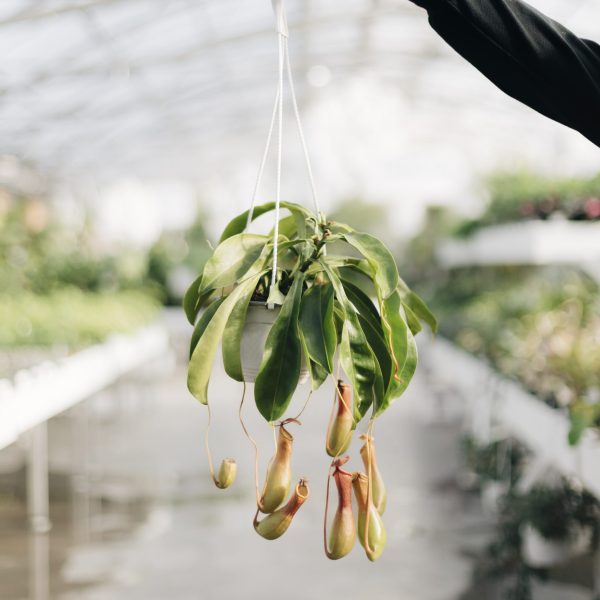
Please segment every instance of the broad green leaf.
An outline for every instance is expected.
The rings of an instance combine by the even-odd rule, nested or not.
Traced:
[[[283,218],[279,220],[279,227],[278,229],[279,235],[283,235],[289,239],[297,237],[297,223],[294,215],[290,215]],[[274,228],[272,228],[269,233],[269,237],[274,237]]]
[[[401,313],[401,301],[398,292],[394,292],[390,297],[381,302],[382,323],[387,344],[391,351],[392,365],[392,376],[386,394],[389,397],[397,397],[397,391],[401,386],[401,380],[400,375],[408,356],[408,346],[409,340],[412,336],[406,323]]]
[[[418,334],[422,329],[421,323],[416,315],[408,305],[402,300],[402,306],[404,310],[406,317],[407,323],[411,331],[414,335]]]
[[[247,273],[250,268],[260,256],[269,240],[267,236],[255,234],[240,234],[227,239],[218,246],[209,260],[205,263],[200,289],[200,294],[207,290],[211,290],[232,285]]]
[[[310,275],[325,271],[324,263],[331,268],[341,269],[354,272],[358,275],[366,277],[369,281],[373,282],[374,278],[374,273],[366,260],[348,256],[342,256],[329,253],[324,256],[321,256],[321,260],[312,264],[306,272],[308,276]]]
[[[222,342],[222,352],[224,367],[227,374],[233,379],[237,381],[243,381],[243,377],[241,357],[241,341],[245,324],[249,304],[254,292],[254,287],[248,287],[245,292],[241,294],[232,311],[224,330]]]
[[[247,220],[249,211],[245,211],[233,219],[229,223],[225,228],[221,236],[220,241],[221,242],[235,235],[243,232],[246,228]],[[287,202],[281,202],[279,206],[288,210],[294,215],[299,215],[304,219],[309,218],[316,219],[316,217],[312,212],[298,204]],[[252,220],[257,218],[266,213],[273,211],[275,208],[275,202],[270,202],[255,207],[253,211]]]
[[[385,400],[374,413],[374,417],[380,416],[392,404],[393,400],[401,395],[407,388],[416,370],[418,359],[418,355],[416,343],[413,334],[408,329],[408,339],[407,356],[403,366],[398,376],[399,381],[392,396],[386,394]]]
[[[196,346],[199,340],[219,307],[225,299],[224,297],[214,300],[201,315],[195,327],[191,338],[189,356],[191,357]]]
[[[311,380],[311,387],[314,392],[326,381],[329,376],[329,374],[327,370],[317,363],[309,359],[309,372]]]
[[[254,389],[256,405],[259,411],[268,422],[272,422],[283,415],[297,386],[300,372],[302,347],[298,329],[298,322],[304,279],[304,275],[300,274],[295,278],[277,317],[267,337],[263,357],[256,380]]]
[[[311,388],[314,392],[319,388],[329,375],[326,369],[317,363],[310,359],[306,345],[306,343],[301,330],[300,332],[300,338],[305,361],[308,366],[309,373],[311,381]]]
[[[331,373],[333,369],[333,359],[337,343],[335,325],[333,318],[333,305],[334,295],[333,286],[329,283],[321,285],[315,285],[305,293],[302,300],[300,316],[300,328],[305,341],[308,354],[310,358]]]
[[[306,219],[300,212],[295,212],[290,215],[280,219],[279,226],[279,235],[285,235],[288,239],[297,238],[306,238]],[[273,237],[274,232],[274,228],[269,232],[269,237]]]
[[[200,295],[200,286],[203,275],[199,275],[188,288],[183,299],[183,309],[190,324],[194,325],[198,312],[197,305]]]
[[[250,289],[254,290],[262,274],[260,272],[251,276],[232,291],[220,305],[200,337],[192,354],[188,369],[188,389],[203,405],[208,403],[207,390],[216,352],[224,330],[230,315],[239,299]]]
[[[378,365],[361,326],[358,315],[354,307],[347,297],[339,276],[327,264],[323,263],[335,291],[336,298],[343,312],[344,319],[340,349],[340,358],[343,369],[351,379],[354,391],[354,426],[358,423],[366,413],[368,409],[375,401],[376,381],[378,374]]]
[[[366,318],[359,314],[359,320],[369,345],[372,350],[379,365],[383,384],[383,389],[387,390],[389,386],[393,366],[390,351],[387,345],[380,328],[375,328],[371,322]]]
[[[436,318],[422,299],[413,291],[409,291],[403,298],[404,304],[408,306],[419,319],[427,323],[433,333],[437,333],[438,323]]]
[[[355,231],[346,226],[336,224],[331,228],[334,232],[342,234],[344,239],[361,253],[367,260],[375,275],[375,281],[384,299],[388,298],[396,289],[399,283],[399,276],[396,264],[393,255],[382,242],[372,235]]]
[[[334,322],[336,330],[336,334],[337,346],[341,343],[342,334],[344,323],[344,313],[343,309],[338,301],[334,299]]]
[[[368,319],[375,329],[376,329],[383,334],[380,315],[376,307],[370,297],[366,294],[357,286],[345,279],[341,273],[342,282],[347,295],[349,299],[354,305],[360,314],[364,317]]]
[[[348,298],[359,312],[359,318],[363,331],[379,365],[383,382],[383,389],[388,389],[392,372],[392,358],[390,349],[387,344],[384,331],[379,313],[372,301],[362,290],[347,280],[342,280]],[[376,398],[379,398],[379,405],[381,402],[380,394],[376,394]]]

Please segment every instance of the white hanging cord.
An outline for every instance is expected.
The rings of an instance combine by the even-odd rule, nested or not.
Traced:
[[[292,102],[296,120],[299,135],[303,151],[315,209],[317,215],[320,219],[321,214],[311,163],[301,121],[295,90],[289,56],[288,44],[288,40],[286,36],[285,41],[285,52],[286,66]]]
[[[273,264],[269,295],[274,291],[278,281],[278,243],[281,196],[282,154],[283,144],[283,90],[284,70],[287,71],[287,77],[297,126],[308,174],[314,205],[318,218],[321,218],[321,213],[312,168],[301,121],[290,62],[288,44],[288,31],[287,20],[283,0],[272,0],[272,4],[276,22],[276,29],[278,36],[278,86],[266,143],[263,155],[258,172],[247,217],[246,226],[248,228],[252,220],[259,188],[271,145],[275,123],[277,119],[277,158],[276,191],[274,218]],[[273,303],[268,303],[267,308],[274,309]]]
[[[270,124],[264,151],[258,172],[251,200],[251,205],[249,209],[246,224],[246,230],[250,225],[253,218],[253,214],[257,198],[258,192],[263,175],[266,162],[270,150],[273,132],[278,109],[280,96],[278,87],[273,108]]]
[[[287,25],[283,4],[283,0],[272,0],[273,8],[275,13],[278,36],[278,96],[279,100],[277,110],[278,131],[277,132],[277,161],[276,192],[274,222],[274,235],[273,264],[270,291],[274,292],[278,279],[278,242],[280,213],[281,189],[282,154],[283,140],[283,85],[286,43],[286,39],[288,34]],[[269,303],[268,308],[273,309],[274,305]]]

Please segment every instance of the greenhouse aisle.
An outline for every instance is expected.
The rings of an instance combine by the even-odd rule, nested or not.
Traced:
[[[474,556],[485,542],[489,529],[474,498],[462,495],[455,483],[460,467],[460,415],[441,409],[422,370],[407,395],[394,406],[388,419],[374,430],[381,468],[388,486],[388,506],[385,517],[388,534],[387,550],[376,564],[369,563],[358,543],[349,558],[333,563],[323,556],[322,531],[325,479],[329,461],[323,450],[323,438],[331,402],[332,387],[314,394],[302,418],[302,426],[289,425],[295,437],[294,477],[308,476],[312,494],[283,539],[268,543],[253,532],[252,452],[236,418],[241,389],[219,370],[211,384],[213,411],[212,447],[216,462],[224,456],[235,456],[239,465],[238,482],[228,491],[217,490],[209,479],[202,442],[207,410],[192,399],[185,388],[184,361],[158,385],[131,381],[87,404],[84,415],[57,418],[50,427],[51,457],[55,493],[49,549],[52,576],[49,595],[45,596],[45,551],[43,535],[35,545],[23,535],[22,504],[0,503],[1,522],[13,524],[0,537],[0,598],[19,599],[95,600],[234,599],[299,599],[327,597],[427,600],[458,600],[470,586]],[[249,429],[257,434],[262,450],[260,476],[272,445],[269,428],[255,416],[250,400],[245,410]],[[85,472],[75,477],[75,498],[65,491],[69,478],[60,475],[76,454],[87,455]],[[89,450],[72,450],[83,422],[89,431]],[[350,469],[362,470],[355,439]],[[307,388],[303,386],[294,401],[301,408]]]

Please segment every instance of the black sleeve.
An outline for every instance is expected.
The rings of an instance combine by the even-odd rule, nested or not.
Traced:
[[[460,54],[503,91],[546,116],[580,132],[600,147],[600,44],[579,38],[560,24],[545,16],[520,0],[411,0],[427,10],[431,26]]]

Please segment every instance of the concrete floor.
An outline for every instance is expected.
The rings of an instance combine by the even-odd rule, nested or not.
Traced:
[[[5,600],[238,600],[259,600],[328,598],[394,600],[458,600],[470,586],[474,555],[481,547],[489,531],[476,502],[459,491],[454,483],[460,466],[458,417],[439,417],[439,407],[421,371],[408,393],[391,408],[374,430],[380,465],[388,486],[388,505],[385,518],[389,541],[381,560],[370,564],[359,545],[344,560],[333,562],[324,558],[322,540],[325,479],[330,459],[324,454],[324,436],[333,393],[330,383],[313,396],[299,426],[289,425],[295,437],[294,477],[309,477],[311,494],[284,538],[266,542],[253,531],[254,496],[252,474],[253,454],[236,418],[241,386],[228,380],[218,366],[212,380],[210,397],[213,407],[212,449],[217,463],[224,456],[235,456],[239,466],[238,481],[227,491],[216,490],[209,477],[202,443],[207,413],[186,391],[184,366],[179,365],[170,375],[127,382],[50,423],[50,439],[55,499],[52,505],[53,528],[49,536],[27,536],[23,503],[12,487],[0,488],[0,599]],[[261,478],[272,449],[271,429],[257,416],[250,393],[246,407],[247,423],[261,444]],[[3,455],[4,464],[19,462],[20,448]],[[355,439],[350,469],[362,470]],[[305,385],[295,396],[295,407],[301,407],[308,391]]]

